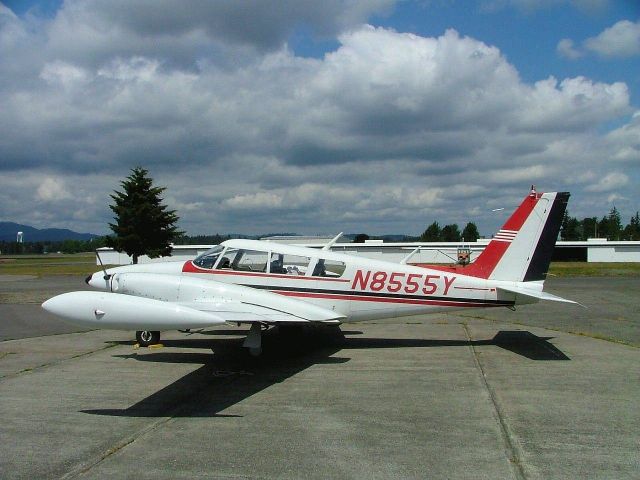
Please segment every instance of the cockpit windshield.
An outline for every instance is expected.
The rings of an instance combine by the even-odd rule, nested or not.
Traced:
[[[218,245],[196,257],[193,261],[194,264],[202,268],[211,269],[215,264],[220,254],[224,250],[224,246]]]

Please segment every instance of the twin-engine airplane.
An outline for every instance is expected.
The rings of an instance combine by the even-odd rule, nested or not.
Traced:
[[[214,326],[226,323],[250,324],[251,328],[244,344],[254,356],[261,353],[261,334],[263,327],[314,323],[329,324],[389,319],[401,316],[419,315],[457,309],[485,307],[509,307],[545,300],[575,303],[542,291],[543,285],[570,193],[538,193],[533,189],[474,262],[466,266],[443,266],[386,262],[336,253],[329,250],[330,244],[323,249],[317,249],[250,240],[228,240],[190,261],[128,265],[97,272],[85,279],[88,284],[103,291],[78,291],[55,296],[42,304],[44,309],[80,326],[107,329],[137,330],[136,338],[142,347],[157,343],[162,330],[184,330]]]

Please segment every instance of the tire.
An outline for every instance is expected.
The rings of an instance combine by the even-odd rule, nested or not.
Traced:
[[[158,344],[160,340],[160,331],[136,331],[136,339],[138,343],[141,347],[149,347],[147,346]]]

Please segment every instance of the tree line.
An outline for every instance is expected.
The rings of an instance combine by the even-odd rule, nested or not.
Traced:
[[[567,241],[585,241],[589,238],[605,238],[609,240],[640,240],[640,213],[636,212],[627,225],[623,225],[619,212],[614,206],[608,214],[599,219],[595,217],[586,217],[581,220],[570,216],[567,210],[564,216],[561,227],[560,238]],[[473,222],[469,222],[461,233],[457,224],[451,224],[440,227],[439,223],[434,221],[418,238],[419,241],[430,242],[455,242],[464,241],[474,242],[480,237],[477,227]]]
[[[59,253],[70,254],[88,252],[94,251],[95,249],[107,246],[107,240],[105,235],[100,237],[95,237],[90,240],[73,240],[71,239],[59,241],[43,241],[31,242],[27,241],[20,243],[13,241],[0,241],[0,253],[6,255]],[[233,237],[229,235],[223,235],[215,234],[213,235],[202,235],[192,236],[184,235],[175,239],[175,244],[188,245],[211,245],[218,244]]]
[[[33,254],[62,253],[69,254],[93,251],[97,248],[106,246],[106,237],[96,237],[90,240],[73,240],[71,239],[59,241],[49,241],[27,242],[20,243],[13,241],[0,241],[0,252],[5,255],[28,254]]]
[[[418,241],[427,242],[458,242],[463,241],[475,242],[480,236],[477,226],[472,222],[468,222],[461,233],[458,224],[449,224],[442,227],[435,220],[420,236],[404,236],[400,239],[386,239],[389,241],[414,242]],[[363,243],[368,240],[372,239],[384,239],[385,241],[385,236],[374,236],[372,237],[365,233],[360,233],[354,236],[353,243]]]
[[[620,214],[614,205],[608,215],[603,216],[599,221],[597,217],[586,217],[581,220],[570,216],[567,210],[564,216],[560,235],[562,240],[573,241],[584,241],[590,238],[605,238],[609,240],[640,240],[640,216],[638,212],[632,217],[627,225],[623,226]]]
[[[458,224],[449,224],[441,227],[437,221],[435,221],[429,225],[419,238],[420,241],[427,242],[459,242],[463,240],[466,242],[475,242],[480,236],[477,226],[472,222],[468,222],[461,233]]]

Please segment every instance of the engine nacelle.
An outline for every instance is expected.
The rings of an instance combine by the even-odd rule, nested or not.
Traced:
[[[165,330],[208,327],[225,323],[224,319],[212,313],[201,311],[174,303],[147,298],[104,292],[77,291],[58,295],[44,302],[42,308],[75,324],[92,328],[134,330]]]

